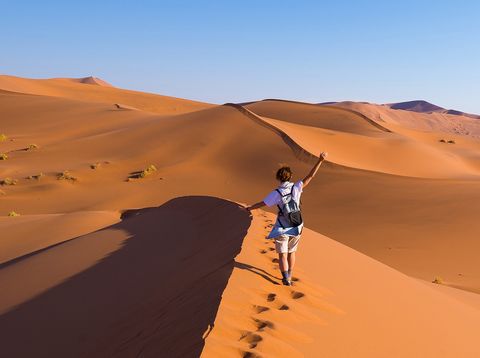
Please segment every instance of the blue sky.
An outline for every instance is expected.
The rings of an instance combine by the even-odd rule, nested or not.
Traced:
[[[480,1],[425,1],[313,1],[253,0],[231,1],[100,1],[0,1],[0,73],[34,78],[99,76],[116,86],[217,103],[236,102],[266,98],[281,98],[317,102],[340,100],[359,100],[379,103],[419,99],[424,99],[444,107],[480,113]]]

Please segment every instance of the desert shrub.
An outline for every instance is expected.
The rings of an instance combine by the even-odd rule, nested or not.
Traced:
[[[140,173],[140,177],[142,178],[146,177],[146,176],[151,174],[157,170],[157,168],[152,164],[151,164]]]
[[[45,175],[42,173],[38,173],[40,174],[32,175],[28,176],[27,179],[34,179],[38,180]]]
[[[8,155],[4,153],[0,153],[0,160],[6,160],[8,159]]]
[[[443,284],[444,282],[442,278],[437,276],[438,277],[435,277],[432,281],[432,283],[439,284]]]
[[[150,165],[141,171],[137,172],[135,172],[126,180],[131,179],[135,179],[144,178],[149,175],[158,170],[157,169],[153,164],[150,164]]]
[[[14,211],[10,211],[8,214],[9,217],[13,217],[20,216],[20,214],[19,214]]]
[[[9,177],[5,178],[1,180],[0,181],[0,185],[15,185],[19,182],[18,181],[17,179],[7,178]]]
[[[65,180],[75,181],[79,180],[75,177],[71,175],[69,171],[66,170],[62,172],[57,174],[57,180]]]
[[[2,133],[1,135],[0,133],[0,142],[2,142],[6,140],[7,138],[7,136],[6,135]]]

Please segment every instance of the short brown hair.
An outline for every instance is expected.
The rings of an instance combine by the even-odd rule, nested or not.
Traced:
[[[279,181],[284,182],[291,180],[292,172],[290,168],[291,167],[285,166],[281,166],[283,167],[279,168],[276,174],[276,177]]]

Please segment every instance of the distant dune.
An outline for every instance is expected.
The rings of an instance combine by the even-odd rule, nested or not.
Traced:
[[[72,80],[80,83],[98,85],[100,86],[113,87],[112,85],[105,81],[99,78],[92,76],[87,76],[89,77],[85,77],[76,79],[72,79]]]
[[[23,357],[133,357],[199,357],[300,357],[480,357],[476,334],[480,327],[480,268],[478,264],[480,221],[480,121],[462,114],[424,113],[361,102],[342,102],[318,105],[286,100],[267,100],[238,104],[216,105],[111,87],[94,78],[34,80],[0,75],[0,233],[0,329],[3,355]],[[278,266],[271,241],[264,240],[277,210],[255,211],[251,217],[239,204],[258,202],[276,185],[275,173],[281,162],[290,164],[296,181],[304,177],[321,150],[330,154],[301,199],[306,228],[299,250],[295,286],[289,288],[279,285]]]
[[[29,79],[11,76],[0,75],[0,90],[21,93],[65,98],[75,100],[91,102],[108,103],[113,104],[118,103],[142,110],[164,115],[184,113],[210,107],[210,104],[165,96],[121,89],[113,87],[106,82],[92,76],[78,79],[57,78],[53,79]],[[84,86],[84,84],[90,84],[95,86]]]
[[[386,104],[393,109],[398,109],[411,111],[423,113],[427,112],[440,112],[446,110],[443,108],[423,100],[415,100],[413,101],[402,102]]]
[[[424,108],[433,108],[428,104],[417,107],[418,110],[392,109],[390,104],[382,105],[358,102],[352,102],[347,101],[334,103],[334,106],[350,109],[358,112],[380,123],[385,122],[393,124],[397,124],[403,127],[424,131],[433,132],[440,132],[478,138],[480,135],[480,121],[478,121],[479,116],[465,113],[460,111],[448,110],[432,105],[441,109],[434,111],[428,111],[424,112],[419,109]],[[413,101],[405,103],[415,103],[418,101]]]

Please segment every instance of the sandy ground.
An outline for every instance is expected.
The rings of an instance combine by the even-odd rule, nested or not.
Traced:
[[[0,330],[9,356],[124,356],[198,356],[203,348],[204,356],[291,356],[428,357],[479,356],[473,335],[479,327],[480,268],[477,264],[480,198],[480,145],[473,129],[453,131],[451,124],[455,116],[438,113],[428,114],[382,108],[393,117],[375,115],[373,105],[359,104],[319,106],[285,101],[260,101],[240,106],[221,106],[119,89],[98,78],[35,80],[0,75],[0,134],[5,134],[0,150],[8,159],[0,161],[0,179],[16,185],[0,185]],[[299,255],[297,285],[291,290],[279,285],[274,255],[264,238],[272,213],[258,211],[252,219],[236,204],[260,201],[276,184],[273,176],[280,163],[289,163],[297,180],[307,174],[318,151],[327,150],[331,155],[301,199],[307,228]],[[21,216],[6,216],[12,210]],[[429,283],[436,277],[441,285]]]

